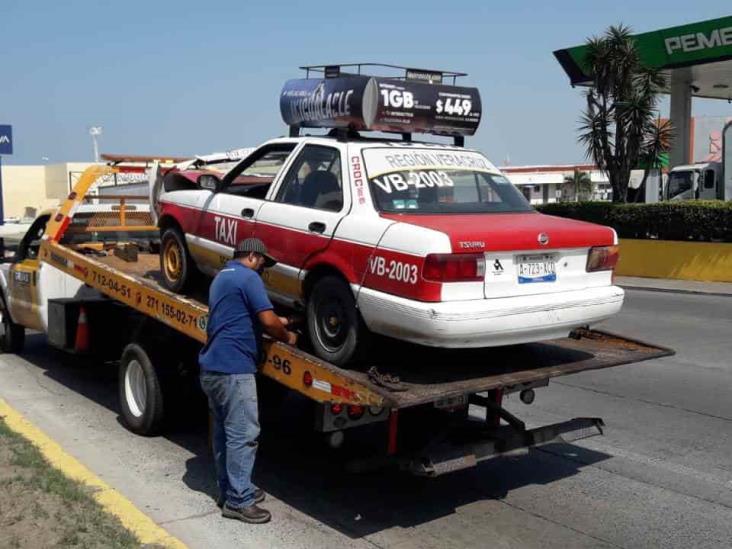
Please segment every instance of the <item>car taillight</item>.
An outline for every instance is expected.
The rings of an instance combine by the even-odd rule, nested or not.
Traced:
[[[470,254],[430,254],[426,256],[423,268],[423,277],[427,280],[439,282],[482,281],[485,275],[485,256],[481,253],[472,253]]]
[[[331,413],[334,415],[339,415],[343,410],[343,405],[340,403],[333,403],[335,404],[331,404]]]
[[[605,271],[614,269],[619,259],[619,246],[614,246],[594,247],[590,249],[587,260],[586,269],[587,272]]]

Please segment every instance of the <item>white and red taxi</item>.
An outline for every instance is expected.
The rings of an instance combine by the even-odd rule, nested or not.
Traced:
[[[625,293],[613,284],[613,271],[618,257],[617,238],[612,228],[544,215],[533,210],[519,191],[481,153],[455,146],[360,138],[350,132],[328,137],[288,137],[265,142],[223,175],[207,166],[166,173],[157,202],[161,232],[161,264],[166,284],[174,291],[183,291],[199,270],[212,276],[231,255],[236,242],[251,235],[262,239],[279,263],[265,273],[265,282],[274,302],[306,309],[308,330],[315,353],[324,359],[343,365],[364,348],[369,331],[433,347],[481,347],[522,343],[567,336],[572,329],[604,320],[620,310]]]

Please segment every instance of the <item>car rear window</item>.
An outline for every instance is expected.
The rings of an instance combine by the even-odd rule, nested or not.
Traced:
[[[380,211],[395,213],[408,211],[412,213],[476,213],[529,211],[533,209],[523,195],[481,155],[475,152],[450,150],[371,148],[363,151],[370,189],[375,205]]]

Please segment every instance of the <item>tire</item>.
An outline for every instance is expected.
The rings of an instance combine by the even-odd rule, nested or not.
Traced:
[[[3,353],[18,353],[23,350],[25,341],[25,327],[24,327],[13,322],[3,300],[0,303],[0,313],[2,317],[2,327],[3,331],[0,337],[0,351]]]
[[[349,286],[342,278],[335,276],[325,276],[316,282],[307,302],[307,324],[309,337],[314,353],[322,359],[340,366],[360,360],[367,345],[369,334],[356,307],[354,296]]]
[[[139,344],[130,344],[125,347],[120,361],[118,390],[120,407],[124,421],[128,428],[135,433],[146,436],[151,436],[159,433],[162,429],[164,418],[164,402],[159,375],[145,350]]]
[[[181,293],[189,289],[193,281],[196,272],[196,268],[191,257],[182,234],[178,228],[171,227],[164,230],[161,237],[160,254],[160,267],[164,284],[166,288],[176,293]]]

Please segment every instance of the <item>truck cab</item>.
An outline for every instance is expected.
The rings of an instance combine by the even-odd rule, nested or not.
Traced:
[[[722,164],[718,162],[708,162],[674,167],[670,173],[664,191],[664,199],[673,201],[680,200],[703,200],[724,199],[724,183],[722,175]]]
[[[39,251],[42,241],[46,236],[46,228],[55,212],[50,210],[44,212],[35,219],[19,243],[15,255],[7,258],[0,265],[0,316],[4,330],[0,336],[0,348],[5,352],[20,352],[24,344],[24,334],[26,329],[47,333],[49,328],[49,300],[80,297],[89,291],[81,280],[62,271],[51,264],[39,260]],[[157,231],[151,230],[137,231],[135,227],[125,227],[126,221],[144,220],[149,222],[149,206],[145,204],[108,205],[102,204],[86,204],[79,207],[73,221],[63,237],[62,242],[85,254],[99,253],[111,242],[126,241],[148,246],[157,241]],[[120,216],[124,216],[125,221],[120,221]]]

